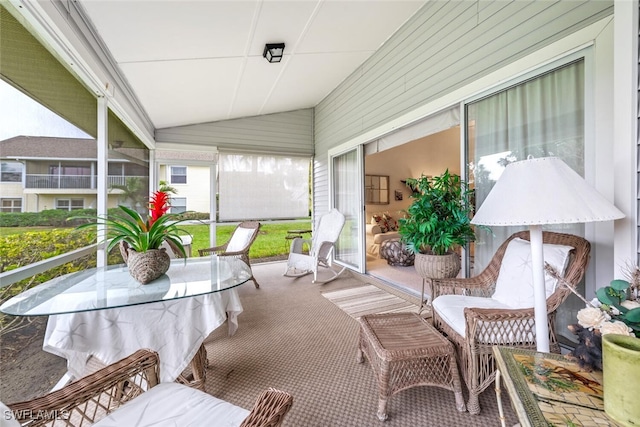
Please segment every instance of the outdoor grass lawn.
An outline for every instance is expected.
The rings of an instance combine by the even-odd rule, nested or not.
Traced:
[[[258,236],[251,247],[250,252],[250,258],[259,258],[270,257],[279,255],[288,254],[290,241],[286,240],[287,230],[300,229],[311,229],[311,225],[310,221],[280,222],[262,222]],[[197,250],[209,247],[209,225],[184,225],[180,227],[187,231],[193,236],[192,251],[192,256],[197,256]],[[216,227],[216,241],[218,245],[223,244],[229,240],[232,233],[236,226],[234,225],[222,225],[218,224]]]
[[[260,231],[250,250],[250,258],[262,258],[288,254],[290,241],[284,240],[288,230],[297,229],[311,229],[311,223],[309,219],[305,221],[279,222],[262,222]],[[192,251],[192,256],[198,256],[197,250],[209,247],[209,225],[182,225],[179,227],[185,230],[193,236]],[[228,241],[236,225],[225,225],[217,224],[216,229],[216,241],[218,245],[223,244]],[[49,229],[45,227],[4,227],[0,229],[0,236],[4,237],[13,234],[37,231],[43,231]]]

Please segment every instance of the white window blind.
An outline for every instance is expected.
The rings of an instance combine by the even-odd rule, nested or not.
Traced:
[[[305,217],[309,217],[309,171],[310,159],[291,157],[256,154],[243,154],[221,153],[219,160],[219,215],[220,221],[283,219]]]

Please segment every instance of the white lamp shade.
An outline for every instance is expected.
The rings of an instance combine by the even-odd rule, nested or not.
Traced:
[[[578,174],[556,156],[523,160],[508,165],[472,219],[471,223],[493,226],[530,225],[577,223],[612,220],[622,218],[624,214],[592,187]]]

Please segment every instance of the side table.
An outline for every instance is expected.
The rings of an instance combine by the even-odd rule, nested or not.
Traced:
[[[364,361],[363,354],[367,358],[378,380],[379,389],[378,418],[383,422],[387,417],[387,402],[392,395],[409,388],[419,386],[437,386],[454,392],[457,410],[461,412],[466,410],[461,388],[461,384],[453,345],[428,322],[415,313],[387,313],[361,316],[359,320],[360,328],[357,360],[360,364]]]

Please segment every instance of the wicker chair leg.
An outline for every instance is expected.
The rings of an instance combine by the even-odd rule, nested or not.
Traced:
[[[476,415],[480,414],[481,411],[479,401],[479,396],[478,392],[470,391],[469,392],[469,398],[467,404],[467,409],[470,414]]]
[[[388,398],[387,396],[381,396],[379,399],[377,414],[377,416],[380,421],[384,421],[388,418],[386,410],[387,406]]]
[[[256,278],[252,276],[251,279],[254,283],[255,288],[258,289],[259,289],[259,285],[256,279],[254,279]]]

